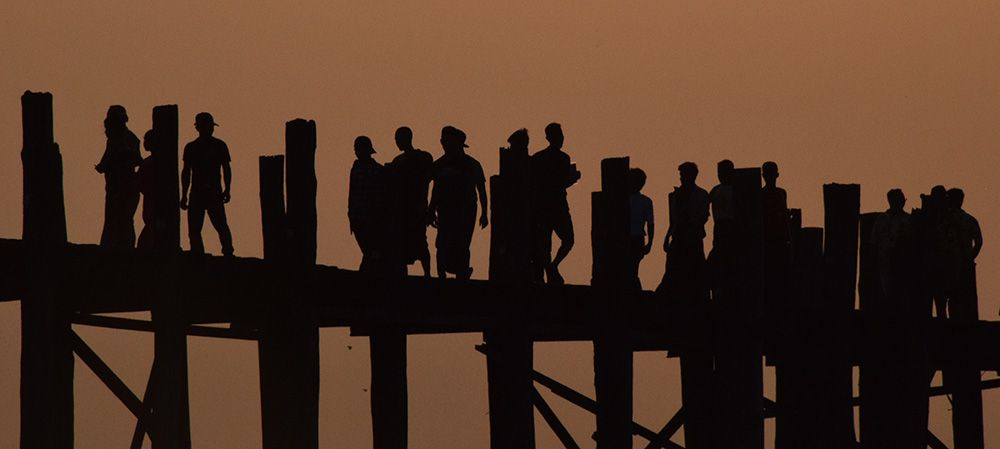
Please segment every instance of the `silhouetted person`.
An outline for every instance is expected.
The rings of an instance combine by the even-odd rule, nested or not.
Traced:
[[[533,192],[533,217],[535,221],[535,235],[534,268],[536,280],[540,281],[543,271],[549,283],[558,285],[564,283],[558,267],[571,250],[575,242],[573,225],[568,205],[566,189],[576,183],[582,175],[571,162],[569,155],[563,151],[564,137],[560,123],[551,123],[544,129],[549,146],[532,155],[530,159],[531,180]],[[560,245],[554,257],[551,256],[552,236],[553,232],[560,238]]]
[[[426,214],[428,203],[428,190],[431,179],[434,161],[430,154],[414,147],[412,143],[412,130],[405,126],[397,129],[395,133],[395,142],[401,153],[393,159],[389,166],[392,179],[392,193],[395,206],[395,218],[398,222],[400,249],[400,256],[406,265],[419,261],[426,277],[431,275],[429,255],[426,232],[427,223]]]
[[[631,259],[630,275],[634,280],[635,286],[641,289],[641,283],[639,277],[639,267],[642,259],[650,252],[654,238],[654,217],[652,200],[641,192],[646,182],[646,175],[644,171],[638,168],[632,168],[629,172],[629,181],[630,235],[629,248]]]
[[[777,180],[779,173],[777,164],[772,161],[768,161],[763,164],[761,173],[764,181],[764,185],[761,191],[765,278],[764,287],[764,297],[766,310],[771,317],[781,322],[777,315],[783,312],[786,305],[786,285],[791,254],[789,222],[789,213],[787,207],[787,195],[785,190],[777,186]]]
[[[958,261],[961,244],[961,227],[957,220],[957,216],[949,211],[947,191],[942,185],[933,187],[929,196],[924,197],[924,209],[923,214],[930,231],[930,247],[925,259],[927,270],[929,289],[937,316],[941,318],[947,317],[948,301],[957,287],[959,275]]]
[[[981,229],[977,219],[963,209],[964,193],[960,188],[952,188],[947,191],[948,214],[952,217],[955,227],[957,248],[954,252],[957,260],[958,276],[955,288],[950,294],[949,303],[949,317],[956,319],[969,320],[978,319],[978,303],[976,289],[976,267],[975,260],[978,256],[982,248],[983,240]]]
[[[373,159],[374,149],[371,140],[366,136],[358,136],[354,142],[355,161],[351,169],[348,204],[348,216],[351,230],[362,252],[362,259],[359,270],[363,272],[371,272],[382,261],[385,219],[384,211],[385,175],[383,166]]]
[[[452,126],[447,126],[442,129],[440,141],[445,154],[434,162],[432,194],[428,210],[429,222],[438,229],[436,243],[438,277],[445,278],[447,273],[453,273],[460,279],[468,279],[472,273],[470,262],[470,246],[476,220],[476,202],[477,192],[482,211],[479,222],[482,229],[488,225],[488,207],[484,173],[480,163],[466,153],[466,136],[464,132]]]
[[[142,202],[143,208],[142,213],[143,227],[137,242],[137,249],[152,249],[155,245],[155,238],[156,216],[154,196],[155,186],[155,137],[154,130],[150,129],[143,136],[143,148],[151,154],[143,159],[137,172],[139,190],[142,195]]]
[[[669,225],[663,247],[667,255],[664,277],[656,291],[666,294],[671,299],[700,300],[707,299],[708,288],[707,284],[703,240],[706,235],[704,227],[709,215],[709,194],[695,183],[698,173],[698,167],[693,162],[685,162],[678,167],[681,185],[668,195],[669,211]]]
[[[231,173],[229,149],[225,142],[213,136],[214,128],[218,125],[210,113],[202,112],[195,116],[195,127],[200,136],[185,146],[183,153],[181,208],[188,210],[188,227],[191,253],[204,254],[204,248],[201,232],[206,212],[219,235],[223,256],[232,256],[234,251],[231,233],[227,221],[224,205],[230,201]],[[187,197],[190,185],[190,203]]]
[[[728,270],[731,266],[733,252],[732,248],[736,224],[736,216],[732,178],[735,167],[731,160],[726,159],[717,163],[717,175],[719,183],[710,190],[709,197],[713,222],[713,237],[712,248],[708,257],[708,267],[710,271],[712,288],[714,292],[720,285],[722,280],[728,276]]]
[[[892,189],[886,194],[889,208],[877,217],[872,228],[871,240],[875,250],[876,262],[878,269],[881,293],[884,298],[894,298],[898,290],[896,284],[898,279],[895,268],[898,263],[898,256],[910,231],[911,223],[911,216],[904,209],[906,199],[901,189]]]
[[[139,140],[127,126],[128,117],[125,108],[119,105],[112,105],[108,110],[104,123],[105,133],[107,140],[105,149],[100,161],[95,167],[96,171],[104,175],[106,192],[105,203],[105,219],[100,244],[105,247],[120,248],[133,248],[135,244],[134,215],[138,206],[139,194],[135,171],[142,159],[139,150]]]

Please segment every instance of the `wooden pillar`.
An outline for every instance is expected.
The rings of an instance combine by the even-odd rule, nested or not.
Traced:
[[[716,385],[719,397],[719,447],[762,449],[764,444],[763,431],[763,361],[762,357],[763,321],[763,243],[761,201],[761,181],[759,168],[744,168],[733,171],[734,204],[736,211],[735,259],[731,282],[733,286],[719,302],[719,346],[716,359],[717,381]]]
[[[776,368],[776,389],[778,412],[776,418],[775,449],[794,449],[811,447],[817,406],[813,396],[814,381],[809,363],[816,357],[812,331],[812,321],[822,300],[823,265],[822,261],[823,229],[806,227],[793,234],[792,299],[789,305],[787,339],[782,346],[782,357]]]
[[[21,331],[20,444],[23,449],[70,449],[74,446],[73,416],[73,378],[74,358],[70,343],[71,328],[70,311],[58,301],[57,292],[62,263],[61,248],[67,241],[62,182],[62,160],[58,145],[54,142],[52,94],[25,92],[21,99],[22,106],[23,144],[21,155],[23,166],[23,240],[26,246],[26,290],[21,305]]]
[[[820,311],[820,327],[816,329],[819,340],[816,357],[822,368],[818,370],[816,393],[818,401],[824,405],[816,442],[820,448],[848,448],[856,444],[854,428],[853,393],[853,371],[849,327],[855,308],[855,290],[857,286],[857,266],[859,239],[860,186],[856,184],[825,184],[824,189],[825,234],[824,247],[824,290],[823,301]]]
[[[490,432],[490,447],[494,449],[531,449],[535,447],[532,369],[533,365],[533,343],[523,324],[523,317],[528,313],[531,297],[529,284],[531,280],[530,263],[531,240],[529,211],[528,156],[526,149],[506,148],[500,150],[500,175],[491,177],[491,241],[489,278],[507,292],[507,299],[497,312],[494,326],[484,332],[487,362]]]
[[[286,375],[284,381],[292,387],[291,395],[297,418],[292,424],[297,430],[291,434],[295,440],[285,448],[297,449],[314,449],[318,448],[319,382],[320,359],[319,348],[319,334],[314,302],[308,297],[316,260],[316,243],[317,223],[316,200],[317,181],[315,167],[316,135],[316,124],[312,120],[296,119],[286,123],[286,153],[287,225],[289,240],[288,264],[292,271],[289,286],[290,325],[287,336],[295,354],[284,371]]]
[[[155,209],[153,249],[160,255],[155,297],[152,308],[152,318],[155,332],[154,339],[154,368],[158,371],[151,386],[155,392],[152,396],[151,442],[154,449],[187,449],[191,448],[186,328],[188,324],[184,314],[184,298],[179,292],[177,282],[180,265],[180,229],[178,159],[178,109],[176,105],[164,105],[153,108],[153,129],[156,137],[152,196]]]
[[[595,389],[597,402],[597,449],[617,449],[632,447],[631,427],[633,410],[633,354],[628,332],[628,317],[620,301],[636,291],[628,271],[629,204],[627,191],[629,163],[629,158],[608,158],[601,162],[602,191],[592,193],[592,243],[594,252],[592,285],[600,291],[600,302],[597,306],[597,311],[603,318],[594,340]]]

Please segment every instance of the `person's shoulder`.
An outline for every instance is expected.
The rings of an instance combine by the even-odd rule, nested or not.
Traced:
[[[708,192],[703,188],[699,186],[695,185],[696,186],[693,186],[692,192],[696,195],[701,196],[708,197]]]

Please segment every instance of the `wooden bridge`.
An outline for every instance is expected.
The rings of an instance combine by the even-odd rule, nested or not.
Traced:
[[[22,300],[21,448],[73,448],[73,374],[75,353],[137,418],[133,449],[148,436],[155,449],[190,449],[186,335],[259,341],[263,448],[314,449],[318,447],[319,327],[350,327],[352,334],[371,337],[373,442],[377,449],[406,448],[406,334],[482,332],[488,368],[491,448],[533,448],[535,409],[568,449],[580,447],[537,391],[536,384],[596,414],[598,449],[633,448],[633,435],[648,440],[648,448],[680,448],[671,438],[683,427],[686,448],[764,448],[763,420],[777,418],[776,448],[939,448],[948,447],[927,430],[927,406],[930,395],[953,394],[955,449],[983,448],[982,389],[1000,386],[1000,379],[981,381],[980,370],[1000,370],[1000,322],[919,317],[903,313],[880,313],[864,281],[869,266],[861,240],[861,310],[857,310],[859,238],[873,216],[859,213],[860,188],[856,185],[825,185],[825,230],[793,226],[794,268],[787,273],[791,299],[780,318],[766,314],[760,216],[759,169],[737,169],[735,188],[740,227],[733,273],[722,299],[710,303],[681,299],[669,300],[634,287],[625,272],[627,231],[626,158],[604,160],[601,192],[593,193],[594,285],[543,286],[526,282],[525,215],[527,154],[501,151],[501,173],[491,179],[492,213],[490,281],[445,280],[370,274],[316,264],[315,123],[299,119],[288,123],[285,156],[261,157],[261,197],[265,259],[194,255],[180,252],[177,165],[177,106],[153,108],[156,151],[156,251],[116,250],[67,243],[63,203],[61,156],[52,137],[52,95],[27,93],[22,98],[24,125],[24,240],[0,240],[0,301]],[[651,430],[632,421],[632,353],[645,350],[665,350],[680,358],[683,408],[660,429]],[[155,358],[147,389],[141,395],[130,390],[73,329],[73,324],[155,332]],[[596,398],[589,398],[532,369],[532,343],[536,341],[593,341]],[[777,366],[777,399],[763,396],[763,363]],[[152,321],[121,318],[114,313],[152,311]],[[852,369],[861,368],[861,397],[853,397]],[[930,374],[945,369],[946,385],[930,387]],[[860,407],[860,433],[854,430],[855,407]]]

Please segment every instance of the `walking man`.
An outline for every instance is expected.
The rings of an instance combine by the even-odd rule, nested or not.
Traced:
[[[400,246],[399,251],[402,261],[406,266],[419,260],[425,276],[430,276],[430,258],[426,234],[427,221],[426,214],[428,203],[428,190],[431,179],[434,161],[430,154],[413,146],[412,141],[413,134],[410,128],[404,126],[397,129],[395,133],[395,142],[401,153],[395,157],[389,165],[393,200],[396,204],[395,211],[396,225],[398,226]]]
[[[196,115],[195,126],[200,136],[185,146],[183,154],[181,208],[188,211],[188,227],[191,253],[204,254],[204,248],[201,232],[206,212],[219,235],[223,256],[233,256],[232,236],[227,221],[224,205],[230,201],[231,171],[229,150],[225,142],[213,136],[214,128],[218,125],[211,114],[207,112],[201,112]],[[190,186],[190,202],[187,194]]]
[[[447,273],[454,273],[458,279],[469,279],[473,270],[470,265],[470,246],[476,220],[476,202],[477,194],[481,206],[480,227],[485,228],[488,224],[487,195],[483,170],[479,162],[465,153],[466,143],[466,136],[464,132],[452,126],[442,128],[441,141],[445,154],[434,162],[433,175],[434,184],[428,212],[430,224],[438,228],[436,243],[438,277],[445,278]]]
[[[534,278],[541,282],[543,271],[548,283],[558,285],[564,283],[558,267],[571,250],[575,242],[573,225],[568,205],[566,190],[580,179],[581,174],[571,162],[569,155],[563,151],[564,137],[560,123],[551,123],[544,129],[549,146],[530,157],[531,180],[534,192],[533,216],[535,220],[535,237]],[[554,257],[551,256],[552,236],[553,232],[560,238],[560,245]]]

